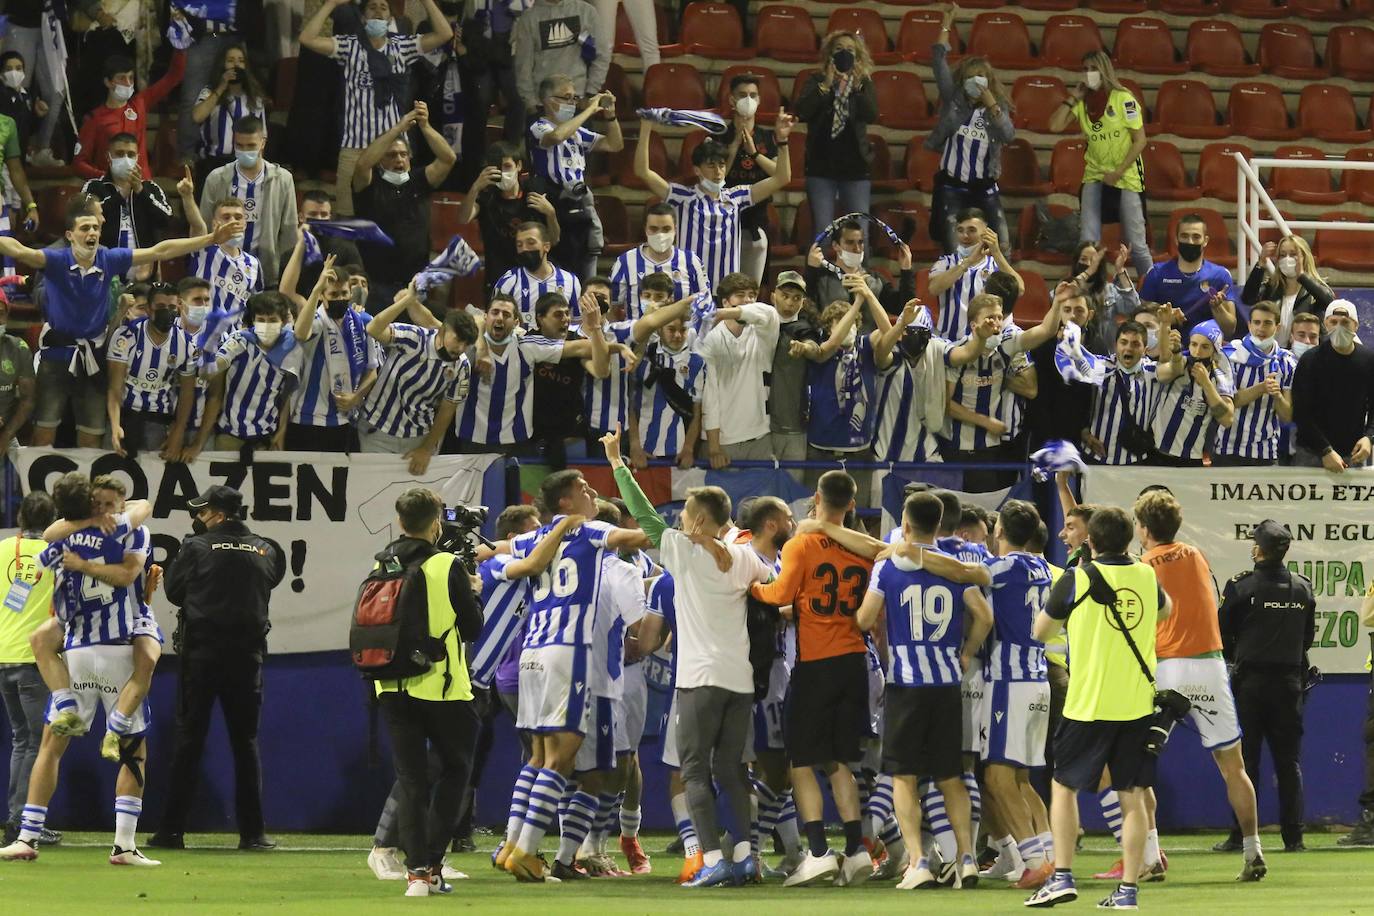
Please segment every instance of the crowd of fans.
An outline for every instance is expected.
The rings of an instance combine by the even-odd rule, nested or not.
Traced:
[[[0,450],[32,419],[34,444],[51,444],[69,426],[77,443],[190,461],[205,448],[392,451],[419,473],[438,450],[541,454],[558,466],[605,432],[623,429],[634,465],[659,457],[720,468],[745,460],[1016,462],[1048,440],[1065,439],[1100,463],[1354,466],[1369,462],[1374,420],[1374,355],[1359,339],[1355,306],[1332,295],[1301,236],[1266,245],[1244,283],[1206,257],[1207,223],[1189,213],[1176,220],[1176,257],[1155,263],[1145,243],[1142,110],[1101,52],[1084,57],[1081,83],[1053,119],[1058,128],[1078,122],[1087,140],[1079,248],[1042,323],[1017,317],[1026,282],[1008,259],[1007,219],[998,193],[999,148],[1015,136],[1008,93],[985,58],[947,59],[951,6],[933,55],[939,119],[926,145],[939,153],[931,231],[946,253],[923,266],[894,232],[887,265],[877,255],[884,226],[871,216],[868,126],[877,116],[870,55],[856,34],[830,33],[795,107],[759,124],[760,77],[734,75],[721,113],[675,113],[722,129],[691,147],[692,183],[657,173],[650,149],[663,112],[643,111],[630,141],[606,83],[616,3],[567,0],[420,3],[415,24],[382,1],[327,0],[304,19],[290,138],[313,116],[337,144],[337,189],[297,192],[295,176],[310,173],[309,151],[275,139],[259,51],[237,20],[236,3],[171,10],[165,74],[141,88],[134,56],[102,54],[103,99],[82,117],[72,168],[87,180],[54,247],[29,247],[35,209],[24,166],[54,163],[52,113],[63,104],[17,17],[5,42],[0,130],[10,177],[11,231],[0,251],[32,276],[26,285],[44,320],[32,362],[16,337],[13,380],[0,391]],[[762,294],[769,249],[766,203],[792,182],[791,131],[804,125],[806,199],[821,235],[798,270],[780,270]],[[592,190],[603,158],[632,144],[635,176],[656,199],[643,208],[643,242],[611,259]],[[182,173],[172,195],[151,177],[149,115],[180,85]],[[476,224],[481,258],[459,235],[431,262],[431,195],[443,189],[465,190],[457,221]],[[485,302],[449,307],[441,282],[485,269]],[[646,61],[655,56],[650,3],[626,3]],[[486,113],[498,94],[506,107],[504,139],[488,143]],[[1115,251],[1099,242],[1102,222],[1120,222],[1124,241]],[[928,268],[929,301],[916,301],[916,272]],[[972,475],[972,488],[999,485],[999,474]]]

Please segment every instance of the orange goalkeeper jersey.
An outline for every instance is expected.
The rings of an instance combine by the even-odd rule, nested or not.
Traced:
[[[846,654],[867,652],[863,636],[855,624],[855,617],[866,593],[873,562],[849,552],[823,534],[815,533],[793,537],[783,546],[779,576],[770,583],[753,586],[752,592],[759,600],[779,606],[792,605],[797,633],[797,657],[799,662],[812,661]]]

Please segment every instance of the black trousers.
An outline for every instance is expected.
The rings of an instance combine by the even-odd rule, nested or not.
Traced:
[[[1363,810],[1374,810],[1374,682],[1372,680],[1363,732],[1364,744],[1365,780],[1363,790],[1359,798],[1359,802]]]
[[[454,830],[460,805],[470,772],[479,721],[470,701],[423,701],[402,693],[389,692],[379,696],[380,707],[390,735],[396,779],[395,795],[400,844],[406,851],[405,865],[412,871],[440,867]],[[437,775],[431,782],[427,757],[432,749],[440,761]]]
[[[261,795],[261,771],[258,736],[263,695],[262,660],[253,654],[237,653],[212,656],[183,656],[180,660],[175,747],[172,760],[168,799],[158,833],[162,836],[184,833],[196,789],[205,742],[216,700],[222,708],[234,763],[236,820],[241,838],[249,841],[265,834]]]
[[[1245,769],[1258,790],[1262,743],[1268,744],[1276,778],[1279,797],[1279,820],[1283,840],[1287,844],[1302,840],[1304,803],[1303,780],[1300,764],[1304,697],[1301,672],[1296,668],[1285,666],[1250,666],[1241,665],[1232,681],[1239,720],[1243,732],[1242,747]]]

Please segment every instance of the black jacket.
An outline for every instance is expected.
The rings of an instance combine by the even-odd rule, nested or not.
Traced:
[[[165,580],[166,596],[179,608],[176,644],[181,655],[215,655],[232,652],[263,654],[269,629],[269,594],[282,580],[285,573],[285,556],[278,543],[252,533],[243,522],[232,518],[202,534],[185,537]]]
[[[1296,668],[1307,666],[1307,649],[1316,634],[1315,599],[1310,581],[1304,576],[1292,572],[1281,562],[1260,562],[1253,569],[1233,577],[1225,586],[1219,611],[1219,623],[1226,660],[1244,666],[1278,666]]]
[[[172,208],[165,193],[159,185],[150,179],[145,179],[139,192],[133,196],[131,212],[135,243],[139,247],[150,247],[160,241],[172,217]],[[104,216],[100,244],[108,248],[119,247],[120,212],[125,199],[107,173],[106,177],[88,180],[83,187],[83,193],[94,195],[101,201]]]

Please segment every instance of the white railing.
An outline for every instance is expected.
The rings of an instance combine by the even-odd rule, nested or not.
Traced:
[[[1244,153],[1233,153],[1237,164],[1237,218],[1238,280],[1243,283],[1248,276],[1252,263],[1258,259],[1262,247],[1260,230],[1276,228],[1285,236],[1297,230],[1316,230],[1329,229],[1355,231],[1374,231],[1374,221],[1354,222],[1327,220],[1287,220],[1279,211],[1259,177],[1259,168],[1320,169],[1330,171],[1374,171],[1374,161],[1358,161],[1327,159],[1246,158]],[[1308,243],[1315,248],[1315,238],[1307,238]],[[1261,205],[1268,217],[1261,218]]]

